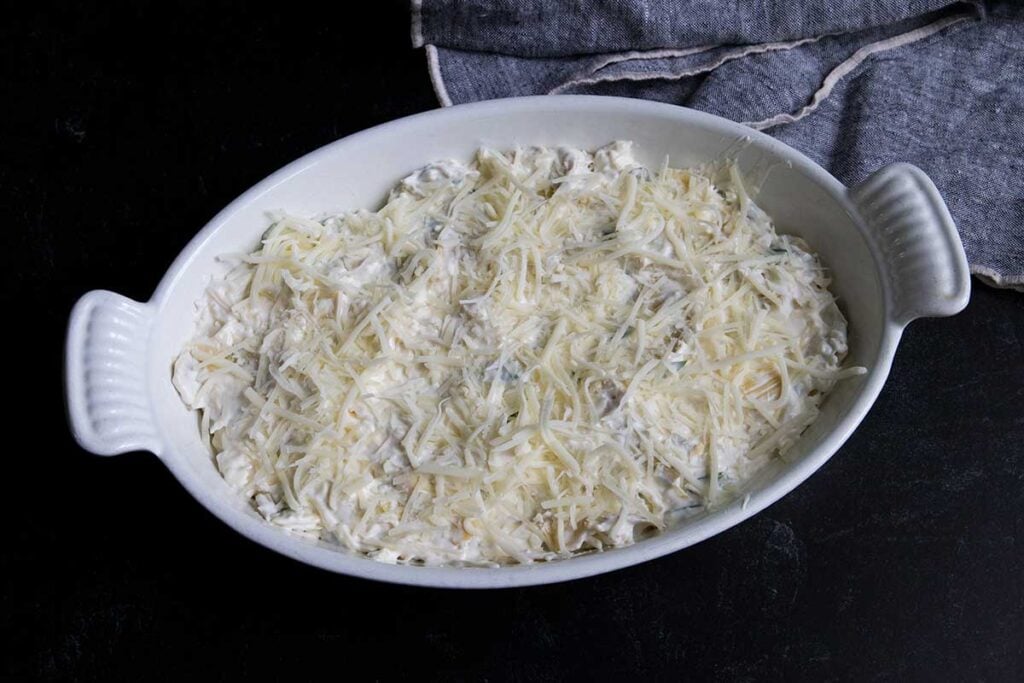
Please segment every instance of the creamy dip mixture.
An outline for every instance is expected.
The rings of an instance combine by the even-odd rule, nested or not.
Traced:
[[[437,565],[496,565],[549,560],[632,543],[678,518],[728,501],[766,462],[784,452],[815,417],[823,397],[838,379],[864,370],[840,367],[847,350],[846,327],[818,258],[798,239],[776,234],[770,218],[753,203],[735,169],[649,169],[636,163],[630,143],[618,142],[592,152],[568,148],[481,149],[471,163],[439,161],[402,180],[378,212],[360,210],[315,220],[278,215],[257,248],[211,286],[198,308],[197,334],[174,363],[173,380],[185,404],[201,413],[201,427],[221,473],[268,521],[294,533],[330,540],[381,561]]]

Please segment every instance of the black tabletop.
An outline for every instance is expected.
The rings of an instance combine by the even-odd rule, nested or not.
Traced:
[[[64,325],[75,298],[91,288],[106,288],[145,301],[174,256],[210,217],[253,183],[305,152],[363,128],[436,106],[422,53],[409,49],[405,3],[360,3],[360,13],[289,2],[257,10],[254,3],[81,4],[45,9],[31,2],[0,25],[0,203],[3,209],[6,408],[3,481],[5,543],[0,558],[0,674],[19,679],[179,680],[301,675],[314,663],[341,677],[422,679],[555,680],[570,678],[1019,680],[1024,657],[1024,295],[975,284],[970,307],[954,319],[916,321],[906,332],[886,388],[860,429],[824,468],[791,494],[756,517],[695,547],[630,569],[561,585],[489,592],[459,592],[392,586],[332,575],[274,554],[240,537],[200,507],[151,454],[93,457],[75,446],[63,421],[61,366]]]

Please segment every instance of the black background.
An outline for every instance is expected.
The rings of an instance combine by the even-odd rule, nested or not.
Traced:
[[[250,185],[301,154],[362,128],[436,106],[421,52],[410,50],[405,2],[334,4],[276,3],[270,11],[242,3],[67,4],[57,9],[27,3],[0,21],[0,196],[3,243],[3,378],[7,387],[2,475],[4,541],[0,561],[0,674],[17,679],[214,680],[239,676],[304,678],[309,664],[325,665],[331,677],[443,679],[546,680],[635,676],[662,679],[1020,679],[1024,656],[1024,295],[976,286],[968,311],[952,319],[918,321],[907,330],[889,382],[865,423],[833,459],[804,485],[759,516],[698,546],[637,567],[564,585],[480,593],[396,587],[338,576],[298,564],[247,542],[199,507],[152,455],[93,458],[74,445],[64,423],[60,369],[64,327],[73,300],[91,288],[108,288],[145,301],[174,256],[207,220]]]

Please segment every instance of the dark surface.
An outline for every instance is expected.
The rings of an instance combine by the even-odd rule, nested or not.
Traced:
[[[199,507],[154,457],[138,453],[105,460],[77,449],[62,420],[60,373],[63,327],[74,299],[91,288],[108,288],[145,301],[174,256],[203,223],[251,184],[305,152],[362,128],[435,106],[422,55],[408,48],[405,3],[373,5],[378,21],[291,4],[270,15],[241,3],[212,10],[193,7],[66,8],[11,17],[0,28],[0,204],[4,209],[4,358],[15,371],[6,388],[18,403],[5,425],[5,549],[0,555],[0,674],[19,679],[179,680],[301,674],[311,662],[335,667],[339,679],[361,664],[372,678],[531,680],[606,677],[756,679],[1019,680],[1024,661],[1024,295],[976,286],[969,309],[955,319],[918,321],[907,330],[889,382],[867,420],[831,462],[796,491],[757,517],[692,549],[614,574],[550,587],[475,593],[395,587],[337,576],[287,560],[244,540]]]

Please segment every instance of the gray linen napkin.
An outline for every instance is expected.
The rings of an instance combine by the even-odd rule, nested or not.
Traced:
[[[807,154],[847,184],[854,184],[885,163],[909,160],[933,177],[956,219],[972,271],[993,285],[1024,288],[1024,3],[935,0],[809,0],[780,3],[733,3],[713,0],[413,0],[412,43],[425,47],[435,89],[442,105],[513,96],[564,93],[617,95],[666,101],[717,114],[763,130]]]

